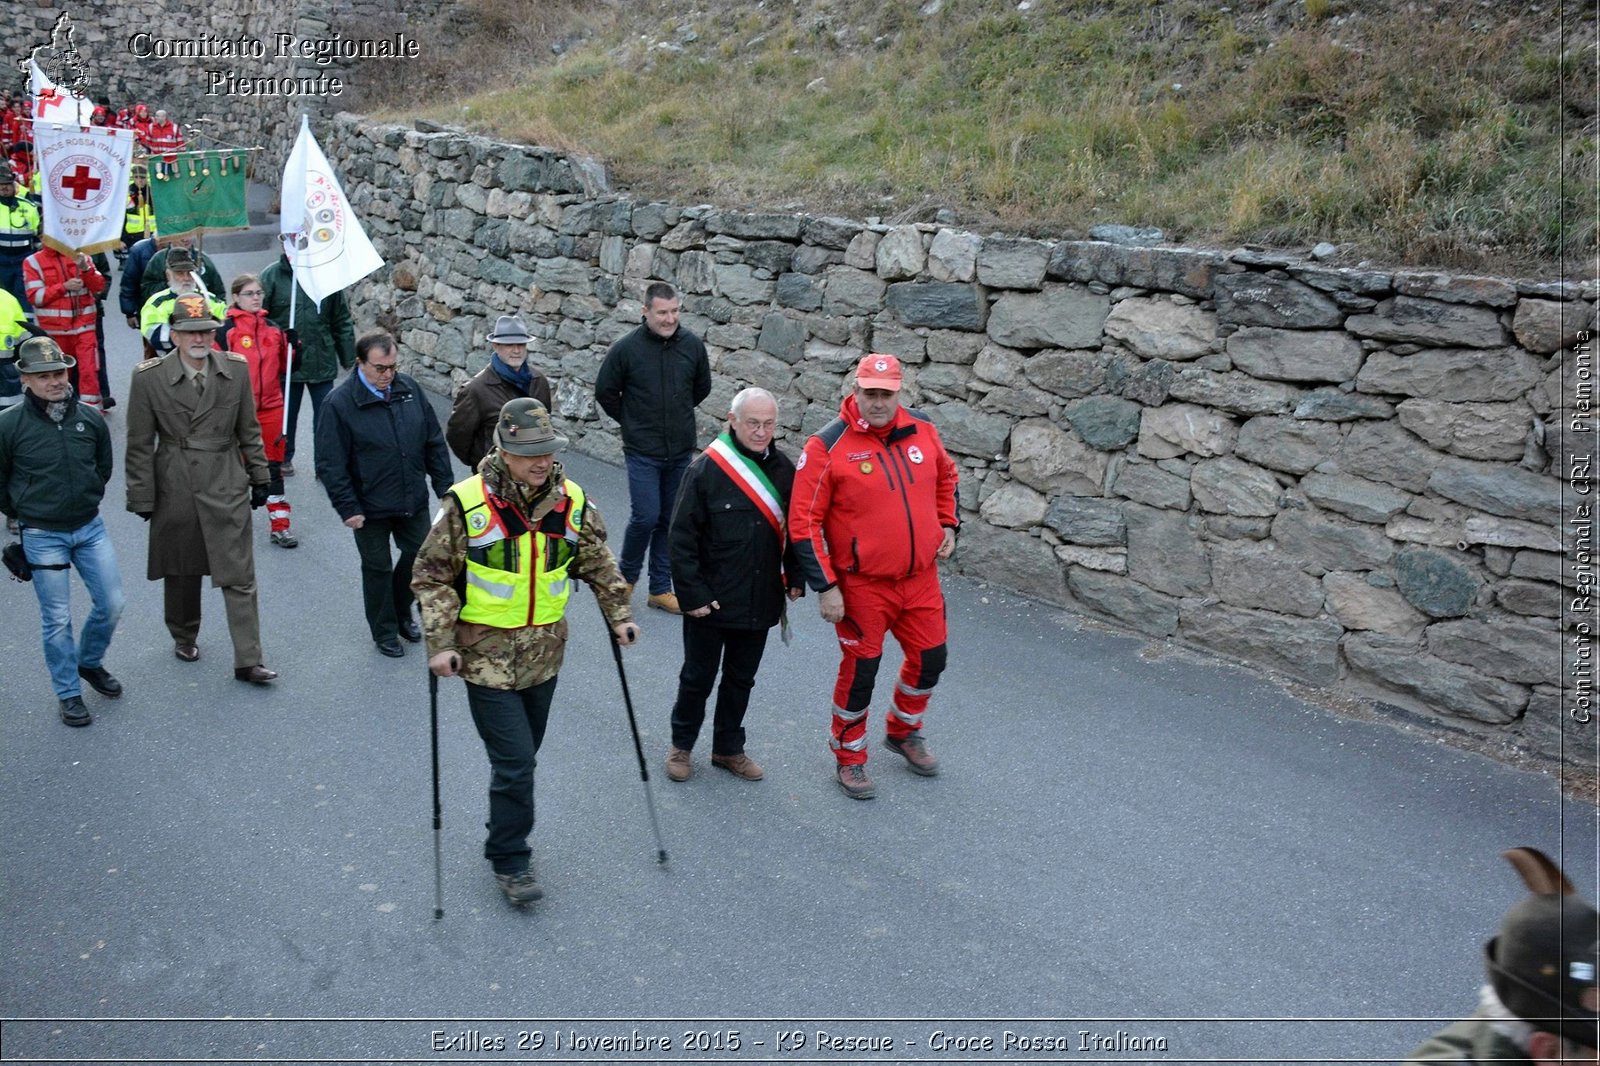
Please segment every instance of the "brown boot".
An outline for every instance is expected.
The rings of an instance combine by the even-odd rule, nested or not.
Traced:
[[[844,764],[837,767],[837,782],[849,797],[859,800],[866,800],[875,797],[875,787],[867,773],[863,764]]]
[[[936,776],[939,771],[939,763],[919,734],[914,733],[900,740],[885,736],[884,747],[906,758],[909,770],[923,776]]]
[[[669,754],[666,761],[666,769],[669,780],[676,782],[686,781],[692,776],[693,770],[691,758],[691,751],[673,746],[669,750]]]
[[[682,613],[675,593],[669,591],[661,594],[651,594],[647,599],[647,606],[665,611],[670,614],[676,615]]]
[[[757,781],[763,779],[764,773],[761,767],[744,753],[729,755],[722,755],[712,754],[711,761],[713,765],[724,769],[746,780]]]

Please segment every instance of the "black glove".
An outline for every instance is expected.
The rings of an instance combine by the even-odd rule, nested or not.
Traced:
[[[251,501],[250,505],[252,509],[258,509],[264,505],[267,501],[269,496],[269,487],[265,485],[251,484]]]
[[[140,512],[135,512],[137,515],[147,522],[151,520],[154,512],[142,511]]]
[[[293,349],[298,349],[299,343],[299,335],[296,329],[291,328],[283,331],[287,342]]]

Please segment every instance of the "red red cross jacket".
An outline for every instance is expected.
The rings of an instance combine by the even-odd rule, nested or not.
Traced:
[[[144,133],[143,142],[151,155],[170,155],[182,150],[185,146],[185,140],[181,131],[174,121],[170,120],[160,124],[152,122]]]
[[[808,584],[820,591],[835,583],[841,573],[878,577],[906,577],[936,565],[944,528],[959,528],[956,494],[958,470],[929,417],[912,408],[898,407],[894,420],[881,430],[873,430],[861,417],[853,395],[844,399],[839,417],[809,438],[799,460],[789,512],[789,532]]]
[[[258,412],[284,408],[283,386],[287,345],[284,333],[268,319],[264,311],[251,312],[235,307],[229,309],[223,327],[218,333],[214,343],[217,349],[238,353],[246,358]]]
[[[40,327],[52,334],[75,334],[93,330],[96,317],[95,295],[106,290],[107,280],[91,263],[86,270],[80,270],[76,258],[46,246],[23,261],[23,272],[25,291]],[[73,278],[81,279],[87,288],[77,292],[68,292],[64,285]]]

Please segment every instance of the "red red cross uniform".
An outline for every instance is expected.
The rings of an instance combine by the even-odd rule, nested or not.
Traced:
[[[80,401],[98,409],[101,401],[98,370],[99,358],[95,327],[97,312],[95,295],[106,290],[107,280],[91,263],[85,268],[80,267],[77,257],[46,247],[23,260],[24,287],[38,324],[77,364],[75,370]],[[68,291],[67,283],[74,279],[83,281],[84,289]]]

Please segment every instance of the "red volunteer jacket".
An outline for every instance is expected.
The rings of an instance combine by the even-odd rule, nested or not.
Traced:
[[[151,155],[170,155],[182,150],[185,146],[185,140],[181,131],[174,121],[170,120],[162,124],[151,123],[144,133],[143,142]]]
[[[216,349],[241,354],[247,361],[257,411],[268,411],[284,407],[283,386],[287,348],[284,333],[268,319],[264,311],[252,313],[236,307],[230,307],[222,329],[218,331],[215,342]]]
[[[932,422],[918,410],[900,407],[890,425],[875,431],[860,416],[853,394],[844,399],[839,417],[809,438],[799,460],[789,512],[789,531],[808,584],[818,592],[837,582],[841,573],[877,577],[906,577],[935,566],[945,527],[959,528],[956,494],[958,471]]]
[[[25,291],[40,327],[52,334],[75,334],[93,330],[96,318],[95,294],[103,293],[107,287],[107,280],[92,264],[81,272],[74,257],[46,246],[23,261],[23,273]],[[87,289],[74,293],[65,290],[66,282],[74,278],[81,278]]]

